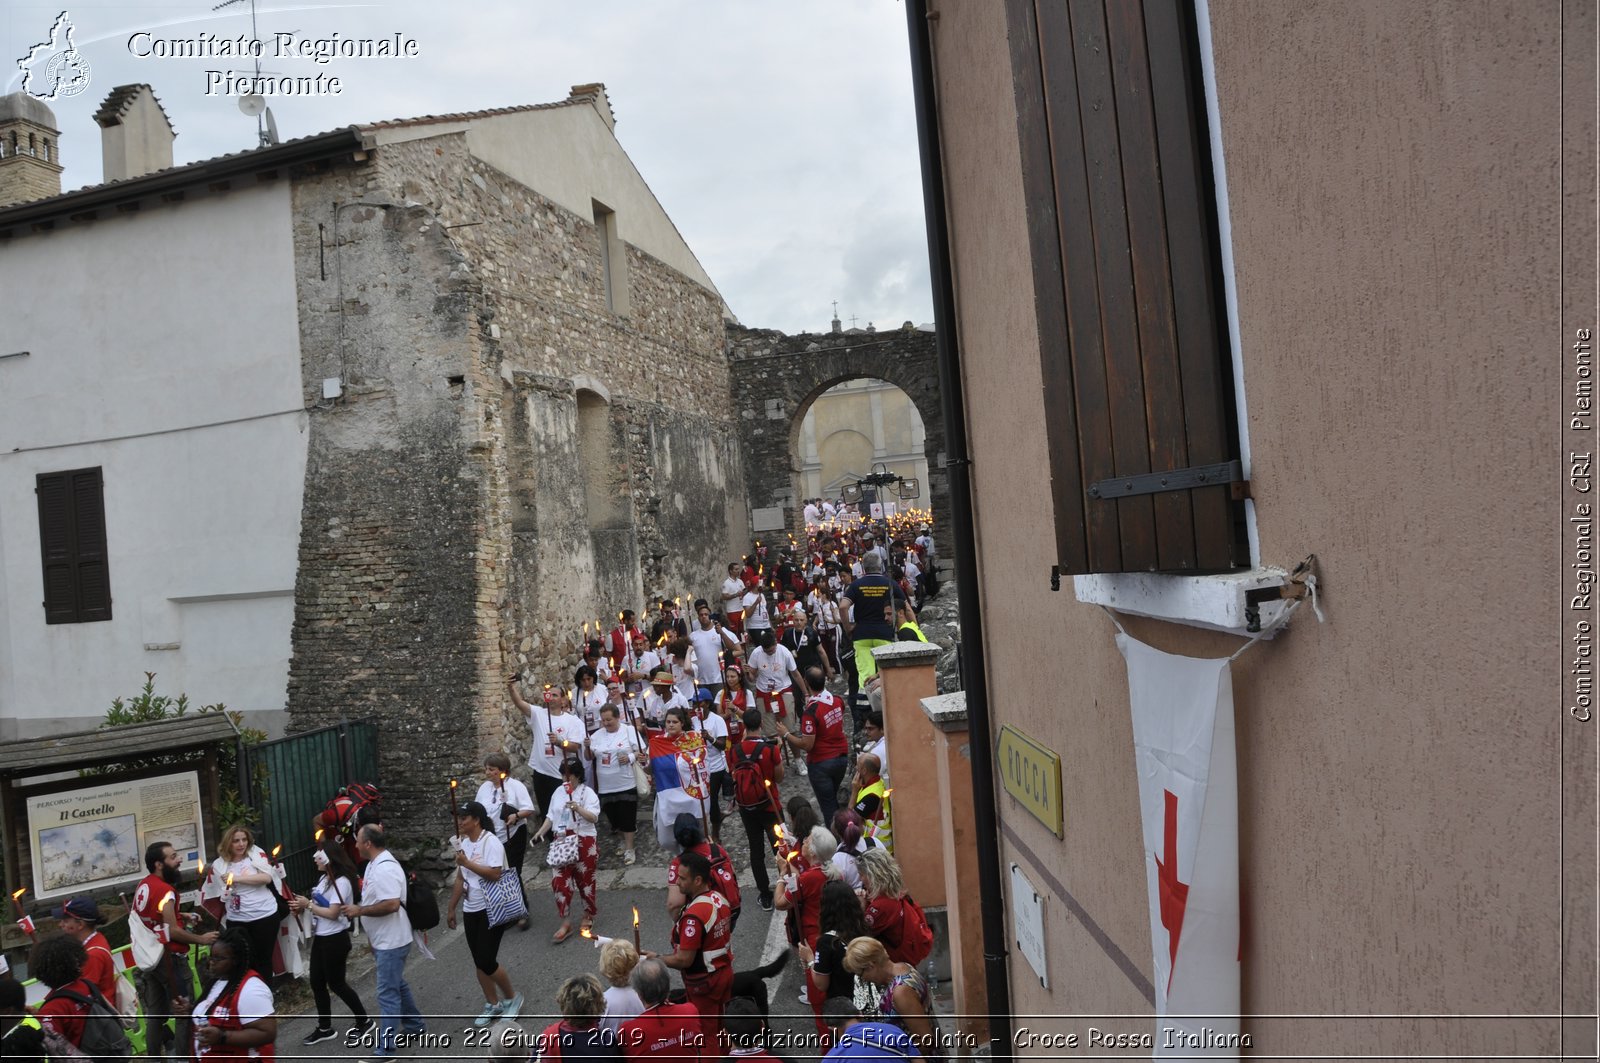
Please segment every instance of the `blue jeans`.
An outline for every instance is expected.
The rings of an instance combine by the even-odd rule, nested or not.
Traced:
[[[847,768],[847,757],[840,756],[819,762],[807,762],[807,774],[817,798],[822,817],[822,824],[831,831],[833,817],[838,809],[838,791],[843,782]]]
[[[413,1034],[423,1032],[426,1027],[409,986],[404,977],[404,966],[411,948],[409,943],[398,948],[373,950],[376,961],[377,1000],[379,1011],[379,1046],[374,1055],[391,1056],[395,1054],[395,1029],[397,1022],[404,1033]]]

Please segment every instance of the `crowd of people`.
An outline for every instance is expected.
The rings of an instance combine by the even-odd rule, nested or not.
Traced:
[[[838,1056],[938,1053],[928,984],[918,969],[933,945],[924,917],[905,889],[895,860],[887,748],[872,649],[895,640],[925,640],[915,618],[922,600],[938,592],[930,534],[892,538],[868,522],[843,520],[831,504],[807,503],[807,540],[778,550],[756,542],[751,554],[729,565],[717,599],[660,601],[647,626],[625,607],[611,631],[584,629],[576,671],[530,697],[521,675],[508,676],[507,693],[527,722],[529,786],[514,777],[508,754],[488,755],[473,799],[452,803],[454,874],[441,921],[462,928],[484,1004],[474,1023],[497,1031],[495,1054],[510,1058],[765,1056],[766,982],[789,958],[739,973],[730,945],[744,905],[723,828],[736,815],[762,911],[783,911],[790,945],[805,967],[805,990],[820,1041]],[[427,1024],[405,977],[406,960],[433,924],[384,835],[380,798],[371,786],[352,786],[315,819],[317,883],[303,896],[287,888],[282,869],[241,823],[223,830],[201,891],[217,930],[200,931],[194,912],[179,916],[177,851],[164,841],[150,845],[130,909],[146,1054],[268,1058],[278,1033],[270,977],[284,919],[300,921],[317,1020],[304,1045],[335,1038],[331,1002],[338,996],[375,1059],[392,1056]],[[666,902],[673,921],[669,951],[653,952],[619,939],[603,942],[598,974],[569,978],[555,998],[563,1019],[524,1043],[511,1036],[526,1001],[498,955],[506,931],[529,926],[524,861],[536,845],[547,863],[559,924],[551,944],[593,935],[601,832],[634,864],[641,802],[649,801],[656,842],[671,853]],[[98,998],[114,1007],[119,988],[93,902],[76,898],[57,910],[60,932],[39,940],[29,967],[51,991],[30,1026],[10,1020],[9,990],[0,985],[8,1057],[18,1030],[24,1059],[37,1032],[43,1055],[91,1054]],[[376,958],[376,1007],[369,1010],[345,976],[358,926]],[[781,801],[780,785],[802,770],[812,794]],[[210,952],[199,979],[187,953],[199,945]]]

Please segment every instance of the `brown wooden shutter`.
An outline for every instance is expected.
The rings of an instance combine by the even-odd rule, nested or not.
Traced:
[[[1234,474],[1208,472],[1205,486],[1145,493],[1158,481],[1134,481],[1136,476],[1223,465],[1238,458],[1206,124],[1191,7],[1176,0],[1006,0],[1040,342],[1059,563],[1063,572],[1222,571],[1248,563],[1240,512],[1229,487]]]
[[[112,614],[103,502],[103,485],[100,468],[38,475],[36,482],[43,570],[45,620],[49,624],[87,622],[109,620]]]

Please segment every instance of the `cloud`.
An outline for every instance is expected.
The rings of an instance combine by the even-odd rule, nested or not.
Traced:
[[[287,29],[306,35],[372,36],[402,32],[420,41],[418,59],[350,61],[263,60],[263,67],[286,74],[337,73],[346,83],[341,96],[270,100],[281,134],[288,139],[360,122],[562,99],[573,84],[602,80],[612,98],[621,142],[741,321],[791,332],[825,328],[835,298],[843,313],[887,327],[931,318],[904,6],[892,0],[825,0],[777,5],[735,0],[608,1],[584,6],[497,0],[451,5],[405,0],[358,5],[260,1],[258,21],[263,38]],[[99,136],[90,116],[112,86],[151,82],[180,134],[174,150],[180,164],[254,146],[256,122],[239,113],[236,99],[204,95],[204,69],[248,67],[242,60],[137,59],[128,54],[126,35],[174,23],[171,36],[248,33],[247,7],[216,14],[136,0],[84,0],[71,6],[80,48],[93,66],[93,84],[83,95],[56,104],[66,189],[100,181]],[[60,10],[10,2],[0,26],[8,56],[20,55]]]

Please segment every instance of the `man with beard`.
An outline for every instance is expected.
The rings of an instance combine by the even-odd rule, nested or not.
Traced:
[[[179,902],[174,888],[181,880],[180,857],[170,843],[158,841],[148,847],[143,858],[149,874],[137,885],[132,905],[135,916],[162,944],[161,958],[154,966],[139,972],[140,992],[145,1020],[144,1036],[147,1055],[160,1056],[170,1044],[178,1055],[188,1055],[191,1023],[186,990],[191,980],[187,957],[190,945],[212,945],[219,935],[215,932],[194,934],[183,927],[178,917]],[[163,1018],[172,1014],[174,1029],[170,1034]]]

